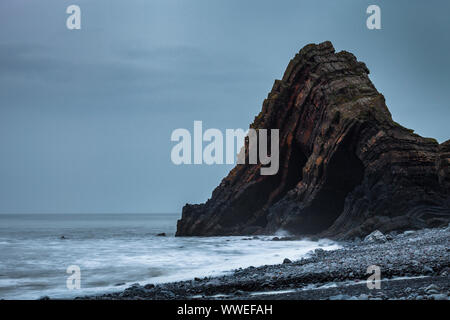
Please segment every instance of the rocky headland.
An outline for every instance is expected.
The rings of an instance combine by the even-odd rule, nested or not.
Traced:
[[[276,80],[270,93],[263,103],[262,110],[249,127],[256,129],[279,129],[280,170],[273,176],[260,175],[260,165],[237,165],[213,192],[207,203],[196,205],[187,204],[183,209],[177,228],[177,236],[193,236],[271,234],[281,229],[296,235],[314,235],[339,239],[348,239],[365,236],[375,230],[386,232],[437,227],[447,225],[450,218],[449,187],[450,140],[440,144],[435,139],[422,137],[394,122],[386,105],[384,96],[378,92],[368,77],[369,71],[364,63],[358,61],[353,54],[343,51],[336,53],[330,42],[307,45],[291,60],[281,80]]]

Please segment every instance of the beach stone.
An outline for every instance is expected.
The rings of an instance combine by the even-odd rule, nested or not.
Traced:
[[[368,243],[379,242],[386,242],[387,240],[386,236],[378,230],[377,230],[365,237],[364,242]]]
[[[410,263],[411,265],[416,266],[420,266],[420,263],[416,260],[411,260]]]
[[[325,254],[325,250],[321,248],[318,248],[314,250],[314,254],[318,256],[323,256],[321,255]]]
[[[433,284],[429,285],[429,286],[425,288],[425,292],[429,294],[430,293],[439,293],[440,289],[437,285]]]
[[[428,266],[423,266],[423,272],[425,273],[429,273],[427,274],[432,273],[435,271],[430,267]]]
[[[173,298],[175,297],[175,295],[172,291],[166,290],[162,290],[161,293],[163,295],[166,297]]]
[[[448,296],[445,294],[434,294],[430,296],[434,299],[432,300],[448,300]]]
[[[287,258],[286,258],[283,260],[283,264],[289,264],[293,262],[289,259]]]
[[[329,298],[329,300],[349,300],[350,296],[341,294],[333,296],[331,296]]]
[[[218,286],[222,283],[217,279],[214,279],[209,281],[204,285],[209,286]]]

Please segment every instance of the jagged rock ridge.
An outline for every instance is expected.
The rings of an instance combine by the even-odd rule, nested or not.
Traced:
[[[450,212],[449,188],[450,140],[442,144],[431,138],[424,138],[401,126],[393,121],[382,94],[378,92],[368,77],[369,71],[364,63],[357,61],[354,55],[344,51],[336,53],[330,41],[318,45],[312,44],[306,46],[291,60],[281,80],[276,80],[272,89],[264,103],[261,111],[250,128],[280,129],[280,168],[278,174],[271,176],[260,176],[259,165],[237,165],[213,192],[212,196],[205,204],[185,206],[177,226],[177,236],[214,235],[270,234],[282,229],[295,234],[315,235],[339,238],[347,238],[366,235],[377,229],[383,232],[398,230],[440,226],[449,222]]]

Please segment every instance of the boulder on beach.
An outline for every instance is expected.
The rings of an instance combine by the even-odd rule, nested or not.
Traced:
[[[378,230],[376,230],[365,237],[364,242],[385,242],[388,240],[386,236]]]

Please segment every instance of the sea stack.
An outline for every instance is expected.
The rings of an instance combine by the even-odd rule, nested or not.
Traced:
[[[422,137],[393,121],[382,94],[378,92],[368,77],[369,71],[364,63],[358,61],[353,54],[343,51],[336,53],[331,42],[306,45],[290,62],[281,80],[276,80],[270,93],[263,103],[262,110],[249,127],[256,129],[279,129],[280,169],[276,175],[266,176],[260,174],[260,165],[237,165],[213,192],[211,198],[204,204],[184,206],[181,219],[177,225],[177,236],[204,236],[258,234],[272,234],[281,229],[296,235],[312,235],[341,239],[365,236],[376,230],[384,232],[442,226],[449,223],[450,215],[449,188],[450,139],[440,145],[435,139]]]

